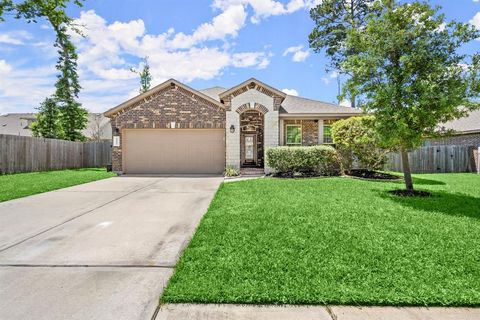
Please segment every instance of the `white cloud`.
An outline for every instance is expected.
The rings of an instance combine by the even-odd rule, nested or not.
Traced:
[[[9,74],[12,69],[12,68],[5,60],[1,59],[0,62],[0,75],[4,75]]]
[[[319,4],[323,0],[291,0],[285,4],[279,1],[269,0],[214,0],[212,7],[222,10],[225,10],[230,7],[236,5],[251,6],[253,10],[254,14],[250,19],[252,23],[259,23],[263,19],[273,16],[292,13],[302,9],[308,9]]]
[[[177,33],[172,41],[172,47],[177,48],[188,48],[201,42],[215,40],[224,40],[227,36],[236,37],[240,29],[244,27],[247,14],[243,6],[241,5],[234,5],[227,8],[220,14],[213,18],[212,23],[205,23],[201,25],[190,35],[186,35],[183,33]]]
[[[14,68],[9,66],[5,67],[6,62],[0,62],[0,69],[4,70],[0,77],[0,113],[23,112],[32,112],[44,98],[52,94],[54,90],[54,86],[56,70],[54,65],[32,68]]]
[[[0,35],[0,43],[2,43],[12,45],[23,45],[25,40],[27,40],[32,39],[32,35],[29,33],[25,31],[21,30],[14,30],[16,31],[3,32]]]
[[[351,107],[351,101],[350,101],[346,99],[345,99],[341,101],[339,105],[343,107]]]
[[[477,12],[476,14],[469,22],[473,25],[479,30],[480,30],[480,12]]]
[[[284,89],[281,90],[281,91],[288,95],[297,96],[299,95],[298,91],[294,89],[290,89],[286,88]]]
[[[283,56],[288,56],[286,55],[292,54],[292,61],[297,62],[302,62],[306,60],[306,59],[310,54],[309,49],[303,50],[303,45],[298,45],[300,46],[293,46],[288,48],[284,51]]]
[[[330,84],[333,79],[337,79],[338,77],[338,72],[334,71],[333,71],[327,75],[321,78],[321,81],[325,83],[326,85]]]
[[[169,78],[175,78],[181,81],[190,82],[196,79],[208,80],[220,75],[228,68],[250,68],[263,69],[269,66],[272,55],[267,47],[245,52],[237,52],[233,41],[249,20],[256,23],[270,16],[289,14],[316,5],[320,0],[291,0],[284,2],[272,0],[213,0],[212,8],[218,12],[211,20],[201,24],[190,33],[178,32],[172,27],[163,32],[156,34],[148,33],[144,21],[140,19],[135,20],[109,22],[92,10],[81,12],[75,24],[81,26],[84,38],[72,32],[72,37],[77,47],[79,57],[78,70],[82,88],[80,99],[84,106],[92,111],[103,111],[138,93],[138,77],[130,71],[131,67],[138,68],[143,57],[148,56],[149,62],[155,85]],[[22,67],[23,61],[14,68],[0,59],[0,100],[1,112],[10,111],[32,111],[44,98],[53,92],[56,72],[53,65],[56,59],[56,53],[50,41],[26,41],[34,38],[24,30],[0,34],[0,41],[9,45],[27,44],[43,52],[42,57],[47,57],[52,65],[44,65],[40,68]],[[293,61],[304,61],[309,54],[308,50],[291,51]],[[41,29],[51,29],[45,23]],[[8,72],[5,77],[2,72]]]

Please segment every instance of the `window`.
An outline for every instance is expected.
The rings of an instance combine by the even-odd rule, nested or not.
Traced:
[[[286,128],[286,145],[302,145],[302,132],[301,125],[287,125]]]
[[[331,126],[334,122],[338,121],[336,120],[329,119],[323,121],[323,143],[325,144],[329,144],[333,143],[333,141],[331,131]]]

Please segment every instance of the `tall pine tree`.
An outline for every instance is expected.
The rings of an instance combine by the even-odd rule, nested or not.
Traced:
[[[38,19],[46,19],[53,28],[56,34],[55,48],[56,46],[59,56],[56,67],[59,73],[55,86],[56,90],[54,96],[46,100],[40,107],[39,119],[43,119],[33,126],[38,134],[45,132],[52,134],[52,125],[58,121],[62,129],[61,136],[66,139],[71,140],[83,140],[84,138],[80,131],[87,126],[87,112],[77,100],[80,88],[77,72],[77,56],[75,48],[68,33],[69,29],[79,32],[72,24],[72,19],[66,14],[65,10],[67,5],[72,2],[78,6],[82,6],[83,0],[27,0],[15,2],[8,0],[0,0],[0,21],[4,21],[4,15],[7,13],[11,14],[17,19],[24,19],[28,22],[37,22]],[[44,119],[49,116],[55,116],[55,119]],[[54,103],[58,110],[53,113]],[[61,134],[55,134],[56,138]],[[45,123],[46,127],[42,128]]]

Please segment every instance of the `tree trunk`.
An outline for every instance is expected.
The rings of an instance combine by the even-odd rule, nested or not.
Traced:
[[[401,152],[402,164],[405,184],[408,191],[413,191],[413,183],[411,175],[410,164],[409,166],[408,152],[404,149],[402,147]]]
[[[352,95],[351,98],[351,106],[352,108],[356,108],[356,97]]]

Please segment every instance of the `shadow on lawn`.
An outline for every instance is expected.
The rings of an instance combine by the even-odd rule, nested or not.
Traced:
[[[386,192],[382,192],[381,196],[392,201],[400,204],[406,207],[410,207],[414,209],[429,212],[438,212],[454,216],[464,216],[477,219],[480,219],[480,198],[458,193],[450,193],[442,191],[433,191],[431,197],[402,197],[391,195]]]
[[[445,185],[446,183],[442,181],[427,179],[416,177],[413,176],[412,178],[413,180],[413,184],[416,185]],[[402,179],[401,179],[397,181],[392,181],[395,183],[404,184],[404,181],[402,176]]]

